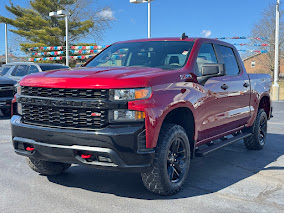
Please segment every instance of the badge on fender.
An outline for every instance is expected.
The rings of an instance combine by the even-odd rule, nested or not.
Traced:
[[[180,75],[181,80],[185,80],[189,78],[192,78],[192,75],[190,74],[183,74],[185,75]]]

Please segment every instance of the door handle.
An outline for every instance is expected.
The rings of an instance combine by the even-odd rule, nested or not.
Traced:
[[[250,85],[250,84],[246,82],[242,85],[245,87],[249,87]]]
[[[224,90],[227,90],[228,89],[228,85],[227,84],[224,84],[220,87]]]

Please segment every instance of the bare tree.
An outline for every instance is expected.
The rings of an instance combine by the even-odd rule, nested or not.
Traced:
[[[260,61],[267,71],[268,73],[271,71],[273,72],[274,68],[274,64],[275,40],[275,28],[276,10],[276,6],[275,4],[271,4],[262,12],[262,16],[261,18],[254,26],[251,33],[252,37],[269,38],[266,40],[252,40],[253,45],[254,44],[259,44],[261,45],[268,44],[268,46],[260,46],[259,49],[262,50],[267,50],[267,53],[263,54],[263,56]],[[279,61],[282,55],[283,58],[284,48],[284,24],[283,15],[282,17],[284,10],[280,11],[280,38],[279,42],[280,48]]]

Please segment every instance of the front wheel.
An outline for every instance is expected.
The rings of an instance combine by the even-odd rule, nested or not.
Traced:
[[[170,124],[165,124],[161,129],[156,150],[155,157],[152,168],[150,171],[141,174],[143,183],[148,190],[155,193],[163,195],[169,195],[177,193],[182,187],[186,180],[188,174],[190,163],[190,146],[188,138],[184,128],[178,125]]]
[[[54,175],[58,175],[66,171],[71,165],[71,164],[62,163],[56,162],[52,162],[40,160],[33,158],[27,158],[28,165],[29,165],[31,169],[43,175],[50,176]]]
[[[267,115],[264,109],[260,109],[258,113],[254,123],[252,127],[249,128],[249,132],[253,133],[252,134],[250,137],[244,139],[244,143],[247,149],[252,150],[261,150],[264,146],[266,141],[267,131]]]

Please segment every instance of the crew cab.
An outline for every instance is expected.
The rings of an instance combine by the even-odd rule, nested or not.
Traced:
[[[148,190],[163,195],[173,194],[179,191],[186,180],[188,175],[191,159],[197,156],[202,157],[213,151],[243,139],[247,149],[256,150],[262,149],[266,141],[267,129],[267,121],[271,116],[270,88],[271,84],[271,76],[263,74],[248,75],[238,53],[233,45],[217,40],[202,38],[189,38],[184,35],[180,38],[161,38],[136,40],[114,43],[81,67],[70,70],[33,74],[25,77],[20,81],[14,105],[16,110],[11,120],[13,145],[16,153],[27,157],[29,166],[35,171],[44,175],[56,175],[62,173],[72,164],[86,164],[98,168],[141,173],[143,183]]]
[[[15,92],[14,85],[16,82],[12,80],[5,77],[0,76],[0,110],[1,110],[3,115],[6,116],[11,116],[11,103]]]

